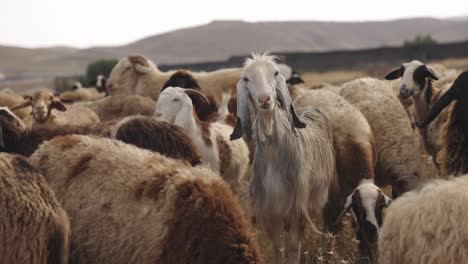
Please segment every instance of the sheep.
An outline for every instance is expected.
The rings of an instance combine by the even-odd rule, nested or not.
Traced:
[[[107,78],[103,75],[101,74],[97,76],[96,83],[96,90],[100,93],[104,93],[107,97],[109,94],[106,88]]]
[[[466,205],[468,201],[468,174],[448,180],[434,180],[427,184],[423,188],[409,192],[394,201],[386,211],[385,220],[379,236],[379,263],[383,264],[404,263],[443,263],[450,264],[465,263],[468,256],[467,240],[468,236],[468,229],[465,223],[467,218],[466,211]]]
[[[167,87],[160,95],[156,105],[155,114],[160,115],[164,119],[173,124],[182,128],[192,140],[202,158],[203,163],[209,165],[213,171],[220,174],[233,188],[233,190],[238,191],[241,183],[246,174],[249,162],[249,150],[247,144],[242,140],[235,142],[229,142],[229,136],[233,128],[222,122],[206,122],[200,121],[196,113],[193,109],[192,101],[188,95],[198,96],[207,102],[209,101],[204,95],[197,91],[192,89],[185,89],[178,87]]]
[[[113,69],[108,79],[107,86],[110,94],[134,94],[151,97],[156,101],[163,85],[176,71],[161,72],[153,62],[146,58],[138,55],[139,56],[129,56],[121,59]],[[206,95],[212,97],[218,106],[221,102],[221,94],[230,91],[234,94],[237,81],[241,78],[241,68],[230,68],[209,72],[194,72],[193,75]]]
[[[63,206],[70,216],[72,233],[70,259],[71,263],[254,263],[262,263],[253,231],[237,201],[227,185],[217,176],[208,169],[200,166],[193,168],[180,161],[175,160],[110,139],[74,135],[55,138],[43,144],[30,158],[31,163],[43,173]]]
[[[107,121],[111,120],[125,117],[131,115],[135,115],[139,114],[141,115],[150,116],[154,114],[156,102],[150,98],[136,95],[113,95],[95,101],[89,102],[82,102],[74,104],[74,106],[86,107],[94,111],[99,117],[103,121]]]
[[[22,103],[24,100],[23,96],[18,95],[4,92],[0,92],[0,107],[7,107],[12,108]],[[30,115],[31,115],[32,108],[30,107],[24,107],[26,108],[16,110],[14,111],[16,115],[23,119]]]
[[[166,88],[171,87],[176,87],[192,89],[200,91],[200,87],[198,83],[190,72],[183,70],[177,70],[164,84],[161,92],[165,90]],[[201,121],[209,121],[213,119],[213,114],[217,112],[217,106],[212,97],[206,97],[209,99],[209,103],[206,103],[205,100],[200,100],[200,97],[192,96],[191,98],[196,112],[198,116]]]
[[[83,88],[80,82],[75,82],[71,91],[67,91],[62,93],[58,96],[61,101],[68,103],[83,101],[91,101],[99,99],[105,96],[105,94],[104,93],[100,93],[96,88]]]
[[[404,63],[400,68],[393,70],[384,78],[388,80],[393,80],[401,78],[401,82],[399,86],[399,98],[402,100],[406,100],[411,99],[414,109],[413,118],[415,123],[421,122],[426,119],[430,108],[434,103],[437,100],[445,93],[446,89],[442,89],[433,85],[432,82],[439,79],[433,70],[419,61],[415,60],[408,63]],[[441,146],[438,144],[439,128],[447,119],[447,114],[445,110],[442,115],[435,120],[427,129],[419,129],[420,134],[425,148],[430,155],[435,158]]]
[[[359,228],[356,235],[360,243],[361,258],[375,259],[377,250],[377,233],[381,224],[376,219],[381,219],[382,209],[389,205],[390,199],[374,184],[376,157],[373,134],[369,124],[361,112],[338,94],[325,90],[309,90],[301,97],[293,101],[296,107],[302,107],[313,106],[320,110],[329,119],[333,133],[333,141],[338,178],[338,183],[330,186],[328,202],[324,214],[324,222],[329,225],[334,222],[339,223],[341,217],[352,207],[355,214]],[[346,200],[345,206],[340,214],[340,205]],[[338,225],[331,228],[335,233],[339,230]]]
[[[154,117],[138,116],[131,116],[123,119],[115,125],[114,131],[111,137],[136,146],[142,148],[151,150],[165,155],[171,158],[185,160],[193,166],[201,164],[201,159],[192,141],[180,127],[163,121]]]
[[[452,85],[432,106],[426,119],[421,123],[417,123],[417,127],[424,127],[428,125],[432,122],[447,108],[446,113],[447,119],[440,128],[440,133],[439,140],[441,148],[437,155],[437,160],[440,165],[440,172],[442,176],[457,175],[468,173],[468,123],[466,119],[468,115],[468,109],[466,106],[468,102],[468,70],[459,75]]]
[[[376,153],[377,153],[376,176],[375,181],[378,186],[392,185],[392,194],[394,198],[407,191],[413,189],[426,180],[422,171],[421,147],[419,140],[416,139],[409,119],[401,104],[393,93],[389,83],[372,78],[361,78],[343,84],[338,93],[349,102],[359,109],[366,118],[374,134]]]
[[[252,208],[257,221],[265,228],[273,242],[274,258],[277,262],[281,262],[282,258],[280,249],[281,231],[285,230],[285,253],[288,263],[299,263],[301,243],[307,225],[311,227],[313,231],[319,232],[311,219],[310,215],[319,216],[327,201],[329,185],[335,176],[335,163],[332,134],[330,125],[325,115],[316,109],[306,108],[302,110],[298,116],[293,106],[284,77],[280,75],[273,56],[264,54],[258,55],[254,54],[252,59],[248,58],[244,64],[243,75],[237,86],[237,120],[234,130],[231,135],[231,140],[240,139],[244,133],[248,141],[252,140],[252,130],[255,130],[256,144],[253,165],[253,174],[249,188],[253,204]],[[253,129],[250,122],[249,99],[252,104],[256,113],[255,124]]]
[[[72,125],[78,125],[91,124],[101,121],[94,111],[83,107],[70,106],[67,110],[67,108],[60,99],[54,97],[53,93],[43,90],[38,90],[30,97],[26,98],[24,102],[12,108],[12,110],[21,109],[27,107],[32,106],[32,115],[31,126],[35,126],[39,124],[52,123],[63,125],[67,124]],[[61,113],[53,111],[53,109],[63,112]]]
[[[0,254],[2,263],[39,263],[43,264],[52,263],[67,263],[70,237],[70,224],[68,216],[57,200],[54,193],[46,182],[44,178],[23,156],[0,153],[0,187],[2,191],[0,197],[1,218],[0,231]]]

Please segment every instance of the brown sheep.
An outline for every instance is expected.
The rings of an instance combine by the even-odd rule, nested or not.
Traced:
[[[43,172],[60,201],[69,214],[71,219],[72,239],[70,258],[71,263],[212,263],[258,263],[262,262],[254,235],[244,213],[226,183],[206,168],[200,167],[191,168],[180,161],[175,160],[110,139],[74,135],[58,137],[41,145],[37,151],[31,156],[30,161]]]
[[[2,153],[0,157],[0,187],[2,191],[0,197],[0,214],[1,218],[0,229],[0,253],[1,263],[20,263],[53,264],[67,263],[68,257],[70,233],[70,224],[67,214],[61,207],[52,191],[41,174],[21,156]]]
[[[186,160],[188,162],[193,166],[201,164],[200,156],[197,151],[192,141],[185,133],[182,129],[175,125],[159,120],[155,117],[137,116],[133,116],[124,119],[117,124],[113,138],[120,140],[126,143],[132,144],[140,148],[146,149],[163,154],[171,158]]]

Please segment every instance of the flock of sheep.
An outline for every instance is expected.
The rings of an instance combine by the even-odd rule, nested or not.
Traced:
[[[95,88],[83,88],[78,82],[73,90],[57,95],[43,89],[24,96],[0,91],[0,206],[0,263],[264,263],[254,227],[261,227],[271,239],[275,263],[300,263],[305,236],[323,237],[328,232],[336,234],[343,228],[342,219],[351,211],[361,258],[373,263],[462,263],[468,256],[468,229],[464,225],[465,215],[464,202],[468,200],[468,152],[468,72],[461,73],[435,65],[434,69],[418,61],[405,63],[387,75],[384,80],[363,77],[338,86],[324,85],[319,89],[306,89],[300,76],[287,65],[279,63],[274,56],[260,54],[247,58],[243,68],[222,69],[212,72],[192,72],[184,70],[161,72],[154,63],[142,56],[131,56],[121,59],[107,80],[101,75]],[[423,169],[423,163],[432,162],[438,173],[429,176]],[[391,184],[393,201],[380,188]],[[430,156],[430,160],[422,159],[423,154]]]

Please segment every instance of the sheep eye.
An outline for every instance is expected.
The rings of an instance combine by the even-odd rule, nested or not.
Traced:
[[[173,102],[179,102],[181,100],[179,98],[175,98],[174,100],[173,98]]]
[[[249,80],[247,77],[243,77],[243,81],[246,82],[250,81]]]
[[[277,70],[274,74],[274,76],[278,76],[279,72]]]

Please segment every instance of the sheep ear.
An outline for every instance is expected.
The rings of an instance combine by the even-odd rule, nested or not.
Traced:
[[[334,225],[338,225],[341,220],[346,213],[348,212],[352,205],[353,199],[353,197],[355,193],[355,191],[353,191],[347,198],[343,206],[343,208],[334,224]]]
[[[230,137],[230,141],[235,140],[241,138],[243,133],[245,133],[248,140],[250,141],[252,136],[252,129],[250,119],[250,112],[248,102],[249,104],[249,93],[245,82],[241,79],[237,85],[237,114],[236,123],[233,131]]]
[[[394,70],[388,74],[386,75],[385,79],[388,80],[394,80],[402,77],[404,72],[403,73],[403,68],[401,67],[399,68]]]
[[[294,108],[289,92],[286,82],[283,76],[279,75],[278,74],[277,81],[277,89],[276,87],[278,99],[280,100],[284,108],[287,112],[288,114],[288,118],[291,125],[292,130],[295,131],[295,128],[305,128],[306,124],[299,119]]]
[[[148,59],[142,56],[138,55],[134,56],[129,56],[128,58],[134,67],[136,71],[142,74],[146,74],[150,72],[151,68],[150,69]]]
[[[63,112],[67,110],[66,106],[63,103],[63,102],[58,99],[53,99],[52,102],[52,107],[58,110],[58,111],[62,111]]]
[[[434,80],[438,80],[439,79],[438,77],[433,70],[434,69],[432,69],[428,67],[426,67],[427,71],[427,77],[429,77]]]

